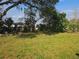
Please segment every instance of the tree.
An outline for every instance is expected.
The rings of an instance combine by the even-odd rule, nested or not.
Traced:
[[[12,29],[11,26],[14,22],[13,22],[12,18],[7,18],[5,21],[5,25],[9,26],[8,27],[8,32],[10,33]]]
[[[69,30],[72,32],[78,32],[79,30],[79,19],[71,19],[69,22]]]
[[[39,26],[41,26],[40,29],[44,30],[45,28],[45,31],[50,32],[62,32],[66,31],[67,27],[68,21],[66,18],[66,14],[64,13],[60,13],[56,12],[56,10],[53,11],[51,10],[50,9],[51,13],[49,16],[45,17],[44,21],[43,19],[43,24]]]
[[[4,23],[4,21],[0,20],[0,33],[2,33],[2,29],[3,30],[2,28]]]
[[[79,25],[78,12],[76,8],[73,12],[73,16],[74,16],[69,22],[69,30],[72,32],[78,32],[79,30]]]
[[[12,18],[7,18],[7,20],[5,20],[5,24],[9,27],[13,24],[13,22]]]
[[[25,17],[25,31],[30,31],[34,32],[35,30],[36,19],[35,21],[36,14],[35,13],[37,12],[33,12],[32,6],[31,8],[29,5],[28,9],[25,9],[24,12],[26,19]],[[26,16],[27,16],[28,17],[26,17]]]
[[[33,22],[35,19],[34,19],[35,16],[34,16],[36,11],[39,11],[40,12],[40,18],[43,18],[44,19],[43,22],[45,24],[46,31],[52,31],[52,32],[63,32],[65,28],[65,20],[66,20],[66,15],[64,13],[59,13],[56,11],[56,9],[55,9],[55,4],[60,1],[59,0],[6,0],[6,1],[0,3],[0,6],[2,6],[2,5],[7,5],[10,4],[10,6],[8,6],[9,7],[4,10],[4,12],[2,13],[2,15],[1,15],[1,19],[3,16],[6,15],[7,13],[10,9],[21,5],[25,5],[27,8],[24,8],[24,9],[27,9],[26,11],[29,9],[30,12],[26,13],[28,16],[29,21],[26,21],[26,23],[29,23],[29,25],[33,25],[33,24],[36,24]],[[23,8],[23,7],[22,8]]]
[[[64,13],[59,13],[58,20],[59,18],[59,21],[58,26],[57,26],[60,32],[68,31],[67,30],[68,24],[69,22],[66,18],[66,14]]]

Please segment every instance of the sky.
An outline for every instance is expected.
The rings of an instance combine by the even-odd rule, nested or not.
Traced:
[[[70,19],[74,18],[74,14],[73,16],[74,12],[76,13],[78,18],[79,18],[78,15],[79,17],[79,0],[59,0],[61,1],[57,3],[56,6],[57,11],[61,13],[61,12],[65,12],[67,16],[65,16],[69,19]],[[24,16],[23,11],[18,10],[17,8],[14,8],[12,9],[8,12],[6,16],[11,17],[13,17],[13,19],[17,19],[17,18],[22,17]],[[15,20],[17,21],[19,20]]]
[[[79,16],[79,0],[60,0],[60,2],[56,4],[56,7],[57,11],[62,12],[64,12],[68,15],[66,16],[69,20],[70,19],[74,18],[74,15],[72,14],[76,13],[78,15],[76,17],[79,18],[78,16]]]

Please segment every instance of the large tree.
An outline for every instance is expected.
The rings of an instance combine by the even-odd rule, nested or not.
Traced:
[[[59,0],[0,0],[0,6],[8,5],[8,7],[4,10],[0,16],[1,19],[3,16],[5,16],[10,9],[14,8],[14,7],[20,7],[21,5],[24,5],[25,7],[22,7],[21,10],[24,10],[24,13],[28,14],[29,19],[31,19],[29,20],[30,21],[30,20],[34,20],[34,17],[33,17],[35,15],[36,11],[39,11],[40,17],[44,18],[44,23],[46,23],[47,31],[60,32],[60,31],[63,31],[64,25],[63,25],[64,23],[63,23],[66,15],[65,14],[61,14],[57,12],[55,8],[56,3],[59,2]],[[30,12],[29,13],[26,13],[26,12],[29,12],[27,10],[30,9]],[[25,8],[25,7],[27,7]],[[22,9],[22,8],[24,8]]]

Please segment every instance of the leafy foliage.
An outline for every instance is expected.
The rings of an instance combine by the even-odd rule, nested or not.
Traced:
[[[64,13],[58,13],[55,11],[54,11],[50,14],[51,15],[47,17],[43,20],[43,24],[45,25],[39,25],[42,27],[39,27],[43,30],[44,29],[49,32],[62,32],[66,31],[67,25],[68,24],[68,20],[66,18],[66,14]],[[48,14],[49,14],[49,13],[48,12]]]
[[[72,32],[78,32],[79,30],[79,20],[77,19],[73,19],[69,21],[69,31]]]
[[[1,0],[0,5],[1,6],[10,4],[10,6],[7,6],[9,7],[5,9],[0,17],[1,18],[6,15],[8,11],[12,8],[16,7],[20,7],[22,5],[26,6],[25,7],[21,7],[21,11],[22,10],[24,10],[25,17],[25,19],[27,15],[27,19],[25,21],[25,27],[31,29],[32,27],[35,28],[36,20],[35,21],[36,13],[38,10],[39,12],[40,16],[39,14],[40,18],[41,18],[45,19],[43,20],[43,24],[39,25],[39,27],[40,31],[53,32],[62,32],[67,31],[68,28],[67,28],[69,24],[69,22],[66,18],[66,14],[64,13],[58,13],[55,8],[56,3],[60,1],[58,0],[5,0],[3,3]],[[5,22],[8,27],[10,27],[12,24],[13,22],[10,17],[7,21],[6,19],[6,22]]]
[[[5,24],[9,27],[14,23],[12,19],[13,18],[7,18],[7,20],[5,20]]]

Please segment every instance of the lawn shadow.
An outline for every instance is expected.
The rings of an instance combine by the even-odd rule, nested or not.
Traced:
[[[42,32],[45,34],[50,36],[51,35],[55,35],[60,33],[58,32]]]
[[[29,32],[27,33],[22,33],[15,36],[18,38],[30,38],[30,39],[34,38],[38,35],[41,34],[45,34],[50,36],[51,35],[55,35],[59,33],[54,32],[56,33],[52,32],[54,33],[50,32]]]
[[[31,39],[36,37],[36,33],[23,33],[16,36],[18,38],[31,38]]]

